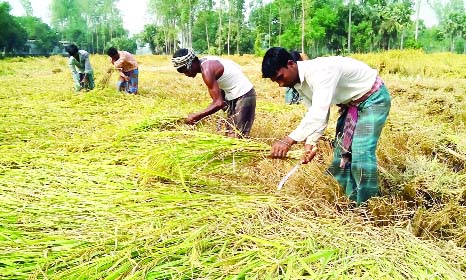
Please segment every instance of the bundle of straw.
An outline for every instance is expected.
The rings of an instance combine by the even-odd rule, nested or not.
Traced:
[[[102,78],[98,83],[98,87],[99,89],[103,89],[107,87],[109,83],[111,77],[114,70],[114,68],[113,67],[109,67],[106,72]]]
[[[253,160],[257,160],[266,158],[271,150],[268,144],[251,139],[241,139],[226,137],[221,135],[197,132],[183,131],[164,131],[157,135],[166,141],[158,144],[156,149],[152,150],[151,154],[147,157],[145,165],[142,169],[142,172],[147,179],[154,176],[178,183],[188,181],[195,183],[203,182],[203,184],[209,181],[208,178],[214,174],[223,175],[226,173],[231,173],[235,174],[239,169],[239,165]],[[289,153],[289,158],[299,159],[302,151],[293,151]]]
[[[141,122],[135,125],[134,130],[137,131],[164,130],[172,130],[177,129],[183,124],[184,124],[185,117],[181,116],[175,116],[158,116],[155,118],[148,119]]]

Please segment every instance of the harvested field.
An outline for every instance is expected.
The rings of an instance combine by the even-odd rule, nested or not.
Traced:
[[[260,76],[260,58],[251,56],[231,56],[244,70],[255,86],[258,95],[257,116],[249,140],[225,138],[216,126],[225,117],[221,111],[193,126],[184,125],[180,119],[206,106],[210,99],[200,76],[192,79],[179,74],[171,68],[168,56],[137,56],[140,66],[140,93],[136,95],[117,94],[115,87],[117,73],[107,74],[108,61],[106,56],[91,56],[97,88],[88,92],[75,93],[65,57],[0,59],[0,206],[0,279],[466,279],[466,55],[426,54],[416,51],[392,52],[353,56],[380,70],[393,98],[391,112],[380,141],[378,152],[383,196],[371,200],[367,207],[355,208],[344,197],[335,181],[325,173],[331,154],[330,142],[333,136],[337,109],[333,110],[325,136],[319,144],[320,156],[293,175],[280,192],[276,191],[278,182],[296,163],[303,145],[297,145],[288,160],[273,160],[267,157],[271,140],[285,136],[298,124],[305,111],[301,105],[284,105],[283,90]]]

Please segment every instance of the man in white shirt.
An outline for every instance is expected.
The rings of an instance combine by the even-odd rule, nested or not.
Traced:
[[[189,115],[185,122],[188,124],[193,124],[205,117],[215,113],[221,109],[227,110],[227,115],[226,126],[227,130],[226,135],[233,137],[248,137],[255,117],[256,95],[253,85],[243,73],[238,65],[234,61],[213,56],[209,56],[199,59],[195,54],[193,49],[181,48],[173,55],[172,62],[178,72],[193,78],[200,72],[204,82],[213,101],[204,110]]]
[[[264,78],[269,78],[281,87],[293,87],[299,92],[308,111],[296,129],[283,139],[275,141],[272,146],[271,154],[272,158],[284,158],[292,145],[301,141],[305,141],[305,152],[301,162],[305,164],[312,160],[317,152],[317,143],[326,128],[331,105],[337,105],[341,107],[341,114],[338,120],[334,145],[334,158],[330,166],[329,171],[342,186],[347,196],[358,205],[365,202],[372,196],[376,196],[379,192],[377,174],[376,146],[390,109],[391,98],[383,82],[377,75],[377,71],[360,61],[347,57],[334,56],[296,62],[286,50],[275,46],[267,51],[262,61],[262,73]]]

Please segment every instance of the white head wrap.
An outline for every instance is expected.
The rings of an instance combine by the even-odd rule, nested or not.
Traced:
[[[190,69],[193,61],[196,56],[194,51],[192,48],[188,48],[187,51],[188,51],[186,55],[184,56],[171,58],[171,61],[176,69],[178,69],[184,66],[186,66],[188,70]]]

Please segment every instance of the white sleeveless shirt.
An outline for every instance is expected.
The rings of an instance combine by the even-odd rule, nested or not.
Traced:
[[[225,99],[229,101],[237,98],[242,96],[250,91],[253,87],[252,83],[248,79],[243,73],[239,65],[234,62],[233,61],[214,56],[207,56],[202,58],[201,65],[207,61],[211,61],[214,60],[218,61],[223,65],[224,69],[223,73],[221,77],[216,80],[220,88],[225,92]]]

